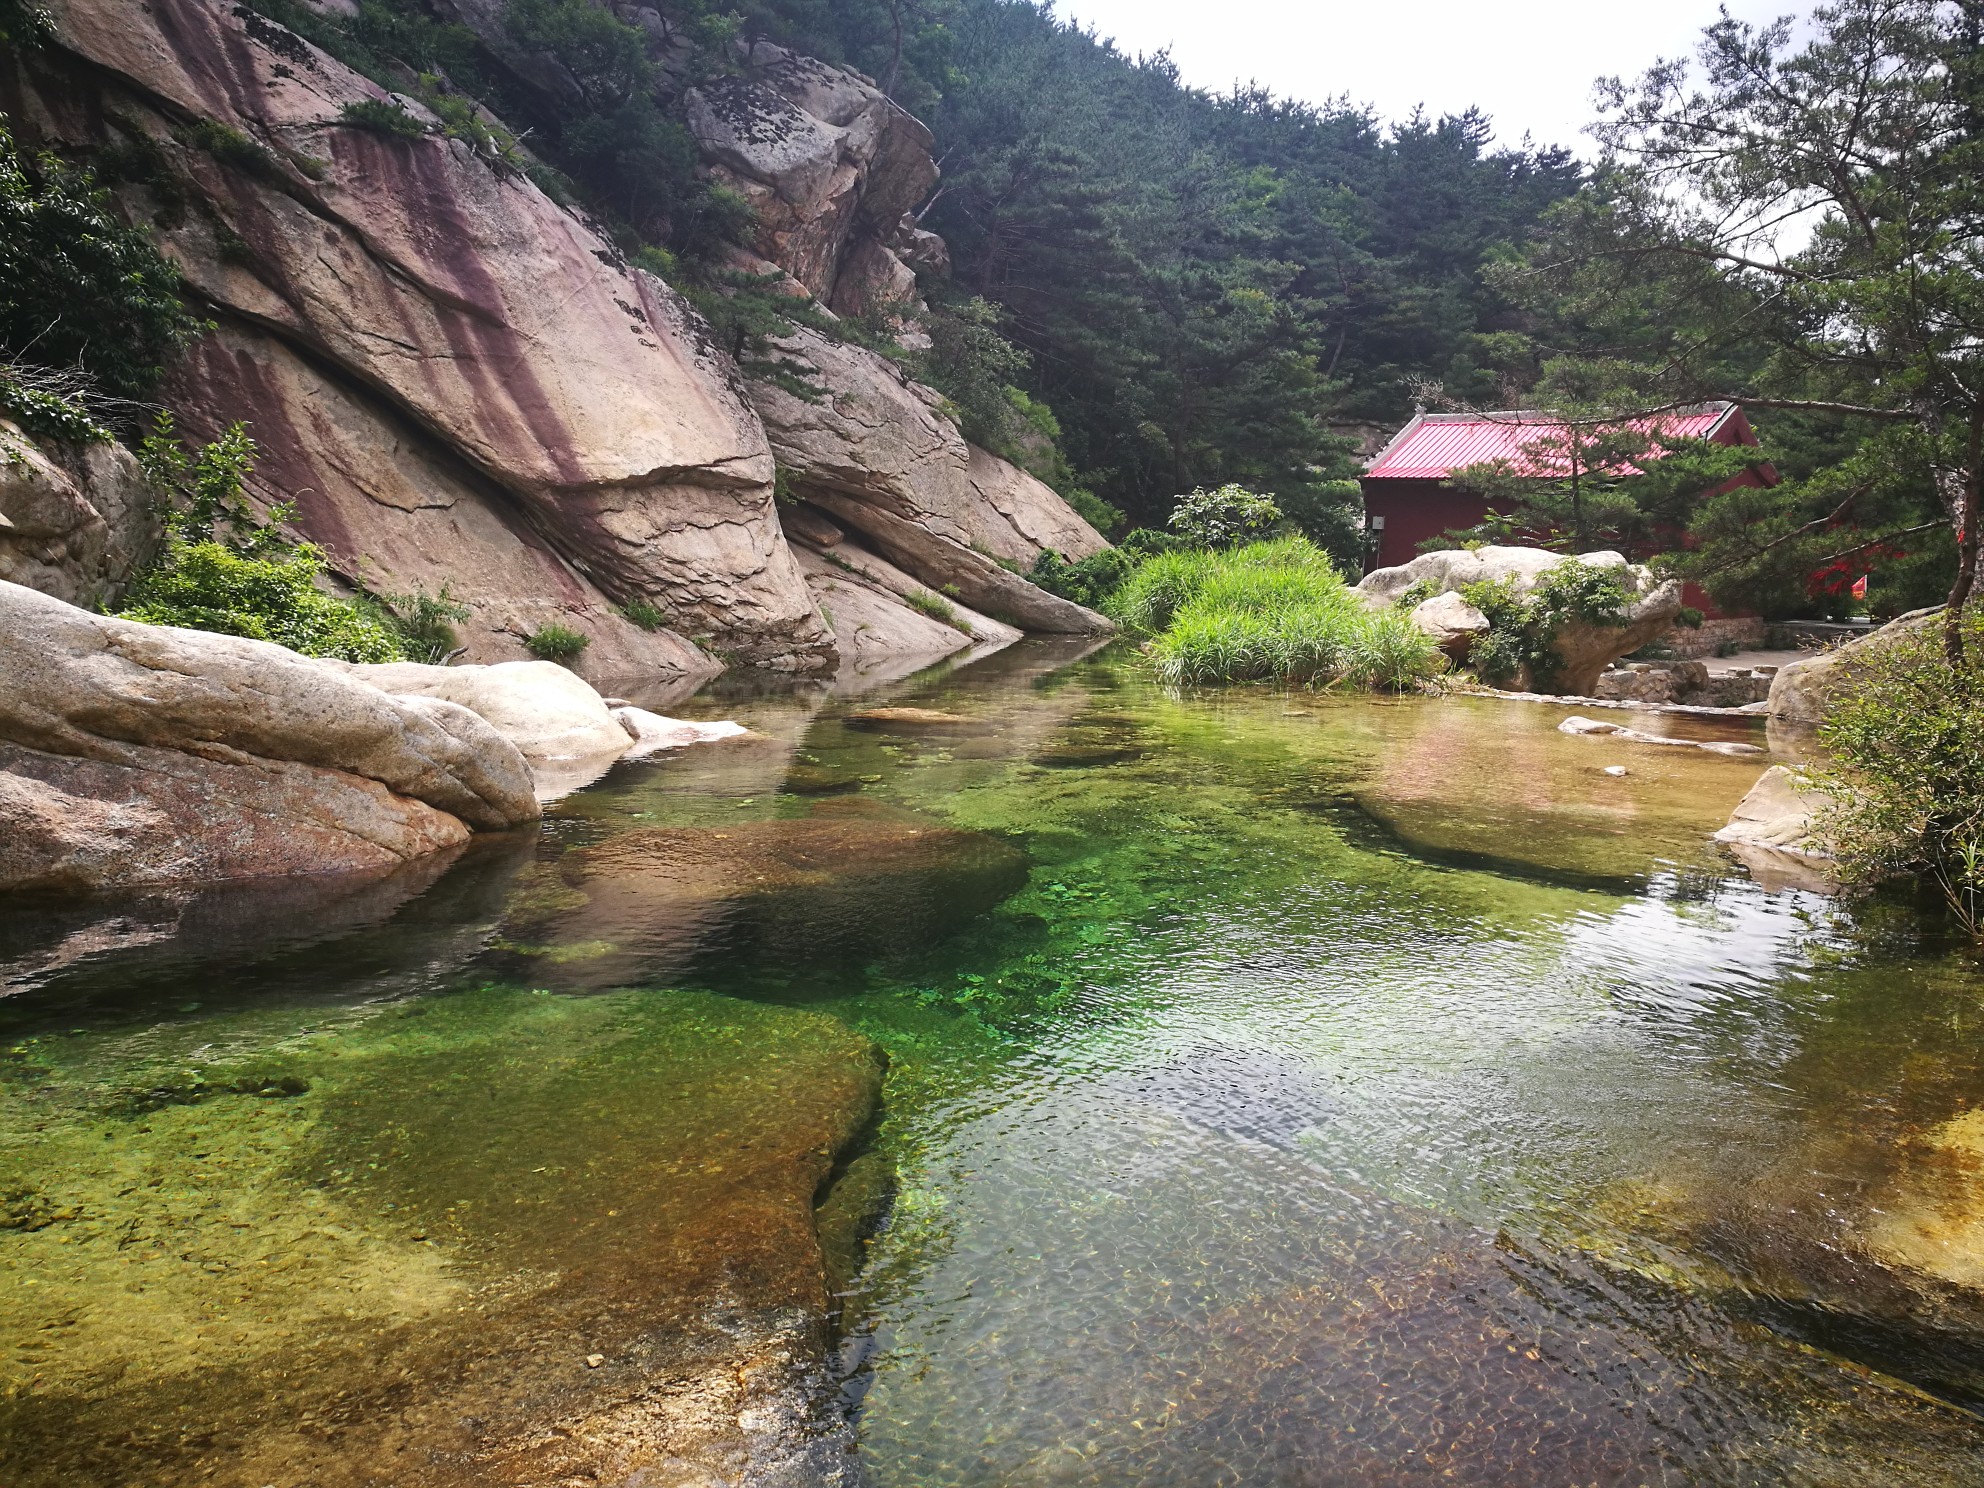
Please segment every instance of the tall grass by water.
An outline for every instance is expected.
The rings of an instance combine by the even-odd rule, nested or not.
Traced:
[[[1350,590],[1323,552],[1304,539],[1289,536],[1225,551],[1185,550],[1154,555],[1129,577],[1108,608],[1129,631],[1151,637],[1147,651],[1159,676],[1172,685],[1270,680],[1318,685],[1340,682],[1400,692],[1430,679],[1445,668],[1436,644],[1396,609],[1371,609]]]

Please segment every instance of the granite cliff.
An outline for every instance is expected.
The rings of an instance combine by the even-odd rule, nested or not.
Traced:
[[[1107,624],[1018,577],[1043,546],[1081,557],[1104,543],[1048,486],[963,440],[936,396],[887,358],[809,330],[790,344],[822,395],[812,403],[743,377],[681,294],[627,258],[601,228],[546,194],[517,163],[447,133],[419,100],[390,92],[251,8],[213,0],[59,0],[54,44],[17,55],[0,99],[23,143],[146,163],[118,184],[120,206],[180,265],[212,326],[176,368],[164,398],[194,435],[245,421],[261,449],[253,495],[296,504],[295,530],[327,549],[342,580],[380,594],[449,593],[471,612],[458,631],[469,662],[516,660],[530,631],[557,622],[591,638],[580,665],[589,676],[710,674],[726,662],[792,672],[832,671],[844,658],[938,654],[1022,630],[1097,631]],[[888,310],[906,346],[917,342],[916,268],[941,269],[944,245],[907,216],[937,180],[927,129],[857,76],[763,43],[740,45],[737,72],[693,92],[687,111],[708,171],[754,205],[757,238],[738,261],[816,298],[825,315]],[[116,471],[59,469],[40,484],[39,528],[18,479],[9,483],[0,555],[6,577],[84,603],[113,595],[145,542],[143,502],[89,493],[117,484]],[[940,625],[904,601],[927,588],[969,607]],[[364,108],[400,107],[418,128],[396,132],[363,127]],[[498,7],[462,3],[461,20],[500,36]],[[824,594],[861,591],[837,635]]]

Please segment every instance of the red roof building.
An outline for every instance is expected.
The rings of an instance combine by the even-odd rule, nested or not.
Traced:
[[[1565,430],[1564,422],[1545,413],[1511,411],[1473,414],[1419,414],[1371,461],[1361,479],[1367,522],[1375,550],[1372,567],[1398,566],[1416,557],[1421,543],[1449,530],[1471,528],[1484,520],[1489,509],[1485,498],[1453,487],[1450,478],[1456,470],[1493,461],[1507,461],[1515,474],[1545,477],[1561,474],[1530,448]],[[1754,446],[1759,442],[1740,408],[1730,403],[1714,403],[1634,420],[1627,426],[1658,438],[1707,439],[1721,444]],[[1775,472],[1765,463],[1722,486],[1775,484]]]

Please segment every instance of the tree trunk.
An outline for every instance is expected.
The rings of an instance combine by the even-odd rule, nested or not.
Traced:
[[[1978,521],[1980,502],[1980,486],[1984,484],[1984,471],[1979,470],[1984,461],[1984,399],[1973,403],[1966,445],[1966,467],[1957,483],[1958,492],[1951,514],[1958,540],[1958,570],[1947,600],[1944,643],[1946,657],[1952,666],[1959,666],[1964,659],[1963,612],[1975,586],[1979,542]]]

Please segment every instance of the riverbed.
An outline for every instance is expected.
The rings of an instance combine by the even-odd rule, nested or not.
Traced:
[[[1708,842],[1766,760],[1558,732],[1569,710],[1486,698],[1159,690],[1128,651],[1032,644],[874,688],[719,682],[673,709],[751,725],[755,736],[624,765],[554,808],[539,832],[381,881],[0,912],[0,956],[14,969],[0,1037],[2,1479],[17,1484],[565,1482],[579,1438],[706,1448],[712,1473],[919,1488],[1073,1485],[1967,1483],[1984,1478],[1984,986],[1974,959],[1908,905],[1766,892]],[[1680,737],[1764,743],[1748,722],[1671,718]]]

